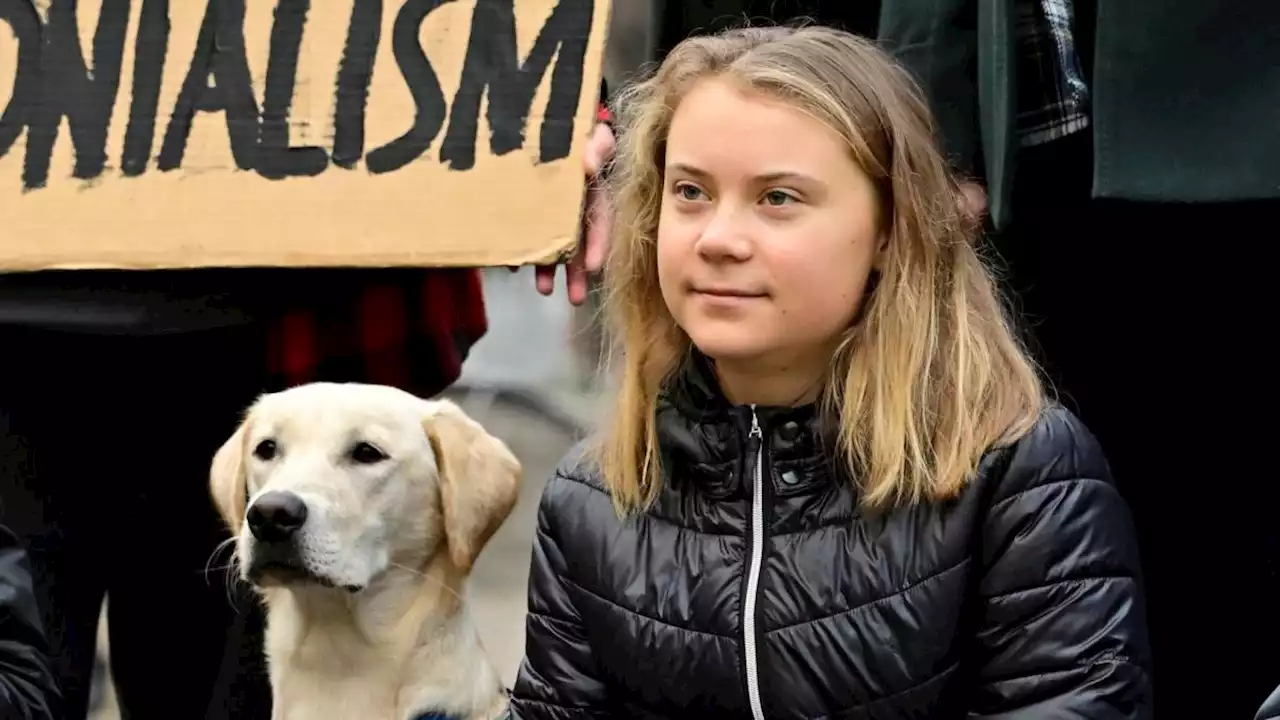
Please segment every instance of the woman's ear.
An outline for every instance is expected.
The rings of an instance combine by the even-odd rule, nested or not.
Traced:
[[[877,273],[881,273],[887,260],[890,238],[890,234],[887,230],[881,232],[877,237],[876,251],[873,256],[871,266],[873,271]]]

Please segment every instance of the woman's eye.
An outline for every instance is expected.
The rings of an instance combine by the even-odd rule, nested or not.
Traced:
[[[794,196],[786,192],[779,190],[773,190],[765,193],[764,198],[766,204],[773,206],[779,206],[784,205],[795,200]]]
[[[701,190],[695,186],[685,183],[680,183],[675,188],[676,193],[682,200],[691,201],[696,201],[700,199],[702,195]]]
[[[371,444],[366,442],[360,442],[353,446],[349,454],[351,460],[359,464],[375,464],[387,459],[387,455]]]
[[[253,455],[261,461],[269,461],[275,458],[278,452],[278,447],[276,442],[271,439],[264,439],[257,444],[253,451]]]

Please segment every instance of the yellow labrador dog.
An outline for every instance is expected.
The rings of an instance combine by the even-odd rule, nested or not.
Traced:
[[[267,610],[266,652],[274,695],[273,720],[412,720],[435,717],[488,720],[506,710],[506,692],[480,641],[465,604],[465,583],[478,553],[509,514],[517,498],[522,468],[509,449],[450,401],[428,401],[385,386],[315,383],[264,396],[249,409],[241,426],[216,454],[211,467],[211,492],[235,538],[240,575],[259,589]]]

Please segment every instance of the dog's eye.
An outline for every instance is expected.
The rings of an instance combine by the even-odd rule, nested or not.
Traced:
[[[387,459],[388,456],[379,449],[367,442],[359,442],[351,448],[349,455],[352,460],[359,464],[375,464]]]
[[[278,450],[277,443],[271,439],[265,439],[257,444],[253,451],[254,456],[263,461],[270,461],[276,457]]]

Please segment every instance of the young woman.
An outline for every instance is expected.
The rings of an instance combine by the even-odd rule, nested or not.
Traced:
[[[833,29],[742,29],[684,41],[652,76],[621,96],[616,214],[606,282],[622,352],[619,397],[611,420],[588,450],[567,459],[543,495],[532,568],[526,656],[512,697],[512,714],[522,718],[648,717],[817,718],[1148,718],[1151,714],[1148,644],[1132,523],[1095,439],[1071,414],[1047,399],[1033,364],[1018,341],[974,243],[975,226],[937,148],[927,107],[906,73],[869,42]]]

